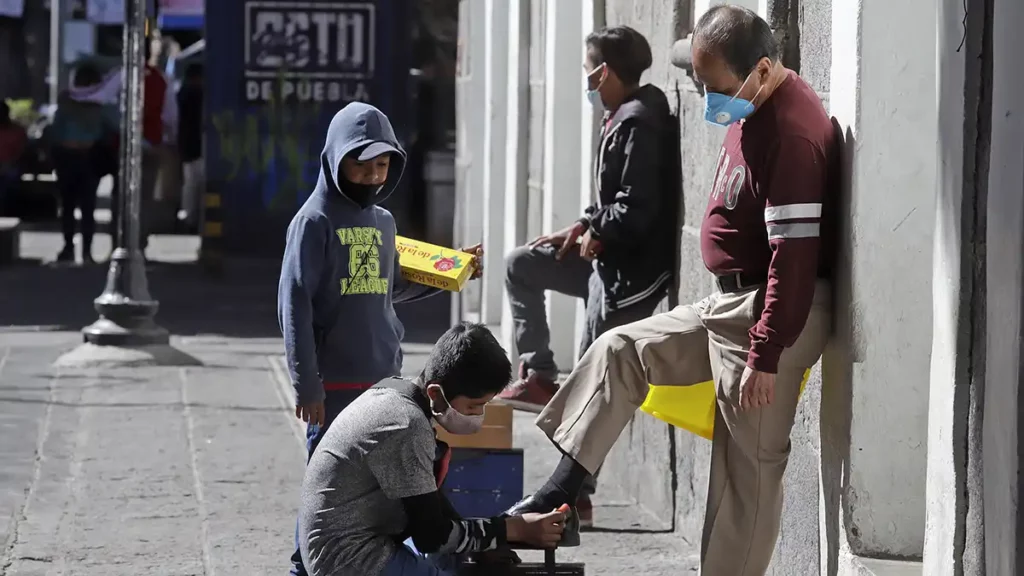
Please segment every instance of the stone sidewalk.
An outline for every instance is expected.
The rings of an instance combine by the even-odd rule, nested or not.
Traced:
[[[293,543],[295,515],[304,462],[301,427],[291,414],[290,388],[279,367],[281,350],[275,307],[278,263],[235,262],[221,279],[208,279],[191,262],[195,243],[186,238],[154,237],[156,264],[149,272],[150,289],[161,305],[157,321],[176,335],[172,344],[204,362],[197,368],[139,368],[110,371],[55,371],[52,362],[82,341],[78,329],[96,319],[90,302],[102,291],[106,267],[56,268],[25,265],[0,270],[0,472],[0,576],[272,576],[285,574]],[[595,500],[598,531],[584,535],[582,547],[559,554],[561,558],[586,562],[588,576],[635,574],[662,576],[695,573],[695,553],[675,534],[650,531],[656,523],[635,513],[627,497],[603,485]],[[526,488],[535,490],[557,463],[557,453],[532,423],[531,415],[516,415],[515,443],[526,450]],[[432,300],[397,308],[411,342],[432,342],[448,323],[447,307]],[[50,232],[33,232],[22,236],[25,261],[45,260],[59,249],[60,239]],[[429,345],[409,344],[406,357],[407,375],[420,372]]]
[[[0,335],[0,457],[6,462],[0,475],[0,527],[8,516],[12,519],[1,540],[7,544],[0,553],[0,574],[7,576],[116,576],[265,575],[284,574],[292,543],[296,498],[304,461],[297,422],[289,413],[290,399],[274,365],[281,346],[277,340],[196,336],[174,340],[179,348],[201,359],[205,365],[197,368],[152,368],[98,372],[53,372],[47,366],[61,351],[77,344],[77,333],[28,334]],[[607,531],[584,535],[584,546],[563,555],[587,563],[587,573],[593,576],[627,574],[664,575],[690,573],[695,561],[675,535],[635,532],[644,523],[611,496],[602,495],[597,524]],[[534,488],[555,463],[554,452],[525,415],[517,419],[516,443],[527,449],[527,487]],[[426,346],[410,346],[408,371],[418,371]]]
[[[277,342],[194,338],[179,340],[178,346],[205,361],[204,368],[150,368],[118,371],[40,374],[46,366],[25,366],[19,348],[8,348],[9,363],[0,381],[6,394],[12,382],[23,382],[16,402],[43,407],[33,434],[23,434],[20,440],[36,452],[21,506],[15,508],[0,572],[11,575],[148,575],[281,574],[289,551],[303,457],[266,358],[280,349]]]

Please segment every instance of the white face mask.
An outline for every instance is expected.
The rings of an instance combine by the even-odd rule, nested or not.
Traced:
[[[466,415],[454,409],[448,401],[443,391],[440,387],[435,385],[447,407],[444,412],[438,413],[431,408],[433,416],[440,426],[450,433],[457,435],[467,435],[474,434],[480,431],[483,425],[484,419],[484,415]]]
[[[607,77],[604,73],[606,69],[606,65],[602,63],[590,73],[585,76],[585,94],[588,101],[594,107],[603,106],[603,102],[600,96],[600,89],[603,85]],[[590,79],[596,74],[601,74],[601,77],[597,87],[594,90],[589,88]]]

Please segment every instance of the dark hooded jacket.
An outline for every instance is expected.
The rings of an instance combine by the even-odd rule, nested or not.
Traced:
[[[287,363],[299,405],[325,400],[324,383],[367,384],[401,375],[403,327],[393,308],[393,302],[411,301],[437,292],[432,289],[408,283],[401,277],[395,240],[396,226],[392,213],[378,205],[396,189],[407,159],[386,116],[371,105],[352,102],[336,114],[330,125],[321,159],[321,170],[316,188],[289,225],[278,294],[278,316],[285,343]],[[347,155],[372,146],[392,152],[387,180],[365,207],[345,193],[346,184],[340,173],[341,160]]]
[[[662,296],[672,284],[676,266],[679,201],[682,195],[678,121],[672,117],[666,95],[655,86],[647,85],[641,87],[612,114],[606,116],[603,123],[594,174],[597,202],[588,208],[582,221],[602,243],[603,251],[596,260],[595,268],[604,285],[606,307],[610,309],[621,309],[653,297]]]

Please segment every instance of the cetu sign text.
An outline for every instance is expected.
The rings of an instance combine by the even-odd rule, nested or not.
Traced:
[[[368,87],[375,70],[375,6],[371,3],[326,3],[251,0],[245,3],[245,25],[244,88],[246,100],[250,102],[291,101],[334,102],[367,101],[370,96]]]

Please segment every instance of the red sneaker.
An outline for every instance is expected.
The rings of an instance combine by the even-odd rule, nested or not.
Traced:
[[[576,503],[576,508],[581,528],[589,528],[593,527],[593,506],[589,496],[580,496]]]
[[[525,374],[526,370],[525,366],[520,366],[520,378],[496,397],[496,401],[510,406],[518,410],[539,413],[555,394],[557,387],[554,381],[536,373]]]

